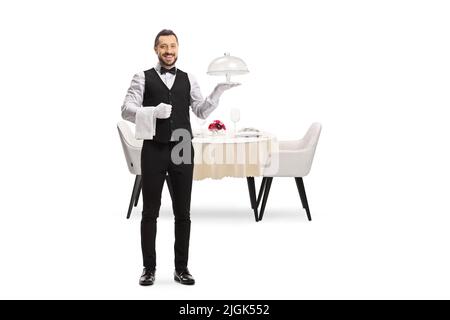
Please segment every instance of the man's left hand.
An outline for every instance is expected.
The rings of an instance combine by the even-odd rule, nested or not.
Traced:
[[[214,91],[215,91],[220,94],[221,94],[225,91],[234,87],[241,85],[240,83],[232,82],[226,82],[222,83],[218,83],[215,88]]]

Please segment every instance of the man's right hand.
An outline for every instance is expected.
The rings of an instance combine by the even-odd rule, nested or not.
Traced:
[[[161,119],[165,119],[169,118],[171,114],[172,106],[168,104],[162,103],[161,103],[155,107],[155,111],[154,113],[155,117]]]

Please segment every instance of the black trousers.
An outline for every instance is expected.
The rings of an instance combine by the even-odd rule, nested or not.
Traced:
[[[161,143],[150,140],[144,140],[141,156],[142,190],[143,202],[143,208],[141,224],[141,243],[143,258],[143,263],[145,268],[152,269],[156,268],[156,260],[155,243],[157,227],[157,220],[159,213],[161,202],[161,196],[167,172],[173,188],[173,197],[172,204],[175,221],[175,243],[174,247],[175,255],[175,269],[180,270],[187,268],[188,260],[190,232],[191,225],[190,214],[190,207],[193,173],[193,164],[194,152],[191,141],[187,143],[191,150],[190,163],[175,164],[171,158],[172,149],[178,142]],[[179,155],[184,155],[182,150]]]

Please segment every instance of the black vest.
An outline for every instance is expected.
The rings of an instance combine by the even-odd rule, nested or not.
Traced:
[[[175,80],[171,89],[169,90],[154,68],[144,71],[145,77],[145,87],[143,99],[143,107],[152,106],[156,106],[161,103],[164,103],[172,105],[172,109],[171,116],[167,119],[157,119],[156,124],[156,132],[153,140],[155,141],[167,143],[171,140],[172,132],[177,129],[185,129],[189,131],[190,137],[192,140],[192,131],[190,123],[189,106],[190,108],[190,91],[191,89],[189,79],[187,74],[179,69],[177,69]]]

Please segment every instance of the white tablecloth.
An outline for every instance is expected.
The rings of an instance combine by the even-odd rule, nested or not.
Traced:
[[[250,177],[261,176],[263,168],[267,161],[267,157],[269,156],[274,137],[266,133],[258,137],[240,137],[218,136],[195,137],[193,140],[194,154],[194,180],[201,180],[207,178],[220,179],[224,177]]]

